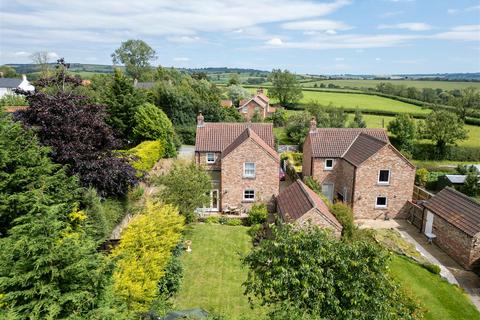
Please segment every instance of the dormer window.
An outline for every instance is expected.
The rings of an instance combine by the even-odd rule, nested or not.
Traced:
[[[210,152],[206,154],[206,163],[211,164],[215,163],[215,153],[210,153]]]
[[[332,170],[333,168],[334,160],[332,159],[325,159],[325,167],[324,165],[325,170]]]
[[[378,184],[381,184],[388,185],[390,181],[390,170],[381,170],[379,171],[378,180]]]

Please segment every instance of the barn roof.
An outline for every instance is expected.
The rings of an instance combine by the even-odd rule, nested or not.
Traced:
[[[21,84],[23,80],[20,78],[0,78],[0,87],[3,88],[9,88],[11,89],[16,88]]]
[[[449,187],[446,187],[423,204],[428,210],[444,219],[448,222],[467,234],[467,235],[474,236],[480,232],[480,203],[469,197]]]

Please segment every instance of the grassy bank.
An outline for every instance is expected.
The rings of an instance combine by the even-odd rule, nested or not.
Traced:
[[[452,81],[430,81],[408,80],[320,80],[316,81],[306,82],[302,83],[302,87],[313,87],[316,83],[318,88],[322,82],[326,87],[329,84],[333,84],[337,86],[355,88],[374,88],[380,83],[390,83],[394,85],[403,85],[407,87],[414,87],[418,89],[429,88],[436,89],[451,90],[460,89],[472,86],[480,89],[480,82],[472,82],[460,81],[456,82]]]

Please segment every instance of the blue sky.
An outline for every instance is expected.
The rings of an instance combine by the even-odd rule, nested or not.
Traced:
[[[361,73],[376,74],[458,72],[480,72],[480,2],[467,0],[330,0],[324,1],[302,0],[297,1],[279,0],[135,0],[85,0],[81,1],[59,0],[0,0],[0,63],[30,63],[33,51],[49,51],[52,59],[63,56],[69,62],[111,64],[110,54],[126,39],[143,39],[156,50],[158,57],[154,65],[185,67],[237,67],[270,70],[274,68],[288,69],[300,73],[325,74]]]

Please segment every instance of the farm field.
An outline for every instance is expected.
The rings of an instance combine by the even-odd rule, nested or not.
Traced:
[[[192,253],[183,253],[182,260],[185,269],[181,287],[174,301],[175,308],[179,310],[200,307],[210,312],[224,315],[229,319],[257,319],[262,318],[259,309],[252,310],[249,306],[248,299],[243,294],[242,284],[246,277],[247,270],[241,265],[241,257],[249,252],[251,245],[250,237],[247,233],[248,228],[241,226],[229,226],[214,224],[193,224],[186,234],[186,239],[192,240]]]
[[[391,83],[395,85],[403,85],[409,87],[415,87],[419,89],[428,88],[450,90],[460,89],[472,86],[480,89],[480,82],[470,82],[438,81],[431,81],[409,80],[317,80],[319,81],[303,82],[302,85],[304,87],[314,87],[315,83],[319,86],[322,83],[326,85],[331,84],[343,87],[360,88],[375,88],[378,84],[382,82],[387,83]]]
[[[418,106],[395,100],[387,98],[371,95],[350,93],[310,91],[303,91],[303,97],[300,101],[300,104],[306,104],[314,101],[324,105],[327,105],[331,103],[336,107],[353,108],[357,107],[361,109],[375,111],[382,110],[386,110],[398,113],[427,114],[431,112],[431,110],[422,108]],[[256,88],[247,88],[251,93],[256,92]],[[271,99],[272,104],[276,103],[275,99]]]
[[[425,319],[430,320],[440,319],[463,320],[480,318],[480,314],[465,293],[459,288],[450,284],[437,275],[431,273],[422,267],[400,256],[394,256],[390,264],[390,269],[393,276],[422,303],[426,310]]]

